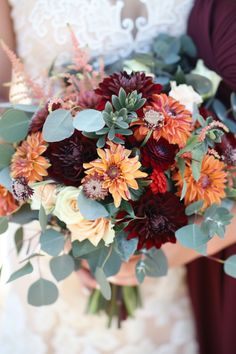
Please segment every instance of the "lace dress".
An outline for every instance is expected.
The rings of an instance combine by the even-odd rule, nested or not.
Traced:
[[[38,268],[30,275],[6,286],[4,282],[8,277],[10,272],[19,268],[18,260],[14,252],[14,231],[17,225],[11,225],[10,230],[1,237],[1,252],[2,262],[7,265],[4,270],[2,281],[0,303],[0,354],[126,354],[197,354],[197,346],[191,309],[185,281],[185,268],[171,270],[167,277],[159,279],[147,279],[142,287],[144,307],[138,310],[134,319],[129,319],[120,331],[115,328],[106,330],[106,318],[84,315],[88,295],[86,290],[82,288],[76,275],[72,275],[59,285],[60,298],[54,305],[42,308],[34,308],[27,304],[27,288],[38,276]],[[62,62],[68,59],[72,50],[66,24],[69,23],[75,31],[81,45],[89,47],[93,56],[106,55],[111,61],[128,55],[133,51],[147,51],[151,40],[159,33],[166,32],[176,36],[185,32],[188,17],[194,0],[130,0],[126,1],[98,0],[10,0],[18,47],[18,53],[24,61],[28,72],[35,77],[42,75],[56,57]],[[51,279],[46,257],[40,257],[40,269],[44,278]],[[25,237],[30,238],[39,228],[36,222],[25,227]]]

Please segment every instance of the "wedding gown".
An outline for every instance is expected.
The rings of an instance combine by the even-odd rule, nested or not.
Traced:
[[[197,354],[197,346],[191,308],[186,285],[184,268],[170,270],[168,276],[160,279],[147,279],[142,287],[144,306],[136,312],[135,318],[126,321],[120,331],[115,328],[106,330],[106,317],[96,317],[84,314],[88,295],[81,286],[78,278],[75,274],[59,284],[60,298],[54,305],[42,308],[34,308],[27,304],[27,288],[39,276],[37,271],[13,283],[4,284],[10,273],[19,268],[18,260],[14,253],[13,235],[17,225],[11,225],[7,233],[1,236],[1,244],[2,261],[5,266],[1,283],[0,342],[0,354],[121,354]],[[93,56],[104,55],[112,60],[129,55],[133,51],[147,51],[151,40],[159,33],[164,32],[174,35],[180,35],[186,31],[187,19],[193,4],[193,0],[129,0],[125,1],[99,0],[11,0],[13,22],[17,39],[18,53],[23,60],[29,73],[35,77],[42,75],[56,57],[62,62],[69,58],[72,48],[66,24],[71,24],[82,46],[88,46]],[[41,272],[45,278],[52,279],[48,267],[48,258],[40,257]],[[38,228],[37,222],[25,227],[25,237],[29,238]]]

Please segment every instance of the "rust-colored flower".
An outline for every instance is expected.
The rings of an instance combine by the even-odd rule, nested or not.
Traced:
[[[137,156],[130,159],[131,150],[127,150],[121,145],[117,145],[111,142],[106,143],[110,147],[104,150],[100,149],[97,149],[97,152],[100,158],[89,163],[86,163],[83,165],[86,170],[85,173],[94,175],[96,173],[103,176],[104,180],[103,184],[103,188],[108,189],[111,194],[112,194],[114,201],[116,207],[119,207],[122,199],[129,200],[131,197],[129,190],[129,187],[136,190],[140,187],[135,179],[147,177],[146,173],[140,171],[141,164],[138,160]]]
[[[11,165],[12,178],[15,179],[19,177],[25,177],[28,182],[30,183],[38,181],[42,181],[44,177],[48,175],[47,169],[48,169],[50,165],[47,159],[41,155],[47,150],[47,145],[43,139],[41,131],[30,135],[27,138],[17,149],[12,159],[12,167]]]
[[[165,193],[167,190],[167,180],[165,175],[163,171],[159,169],[154,169],[151,175],[150,176],[152,181],[150,185],[151,191],[152,189],[153,194],[161,193]]]
[[[184,200],[186,205],[190,204],[197,201],[201,200],[205,201],[203,207],[204,209],[215,203],[219,205],[221,201],[225,196],[225,189],[227,177],[227,173],[225,171],[225,164],[217,159],[213,156],[208,155],[203,158],[200,177],[198,181],[195,180],[192,174],[191,166],[188,164],[186,167],[184,178],[187,184],[187,189],[186,194]],[[176,183],[178,190],[177,195],[180,197],[183,185],[183,181],[181,176],[179,172],[174,175],[173,179],[178,183]]]
[[[0,187],[0,217],[9,215],[15,211],[18,207],[19,206],[17,202],[14,198],[12,194],[4,187],[1,184]]]
[[[151,105],[144,108],[144,117],[134,123],[139,125],[138,129],[135,132],[135,136],[137,140],[143,140],[150,130],[154,131],[153,132],[153,138],[158,141],[161,137],[167,140],[171,144],[177,144],[181,148],[185,145],[191,133],[192,127],[192,117],[190,112],[184,106],[174,99],[164,94],[159,95],[155,94],[151,103]]]

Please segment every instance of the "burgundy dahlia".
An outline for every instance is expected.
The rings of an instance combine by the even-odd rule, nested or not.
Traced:
[[[236,166],[236,139],[232,133],[228,133],[223,135],[221,143],[218,144],[217,143],[215,148],[216,150],[220,155],[223,159],[225,163],[229,166]]]
[[[168,169],[174,163],[176,154],[178,148],[177,145],[169,144],[168,141],[163,138],[162,138],[157,141],[155,139],[151,138],[150,138],[147,143],[142,149],[141,151],[142,157],[142,161],[143,165],[147,167],[151,167],[156,169],[160,169],[164,171]]]
[[[52,165],[48,170],[49,177],[50,177],[61,183],[68,185],[79,186],[82,178],[84,177],[83,163],[92,161],[97,157],[96,150],[96,145],[94,141],[87,138],[77,131],[70,137],[60,142],[50,143],[46,152],[47,157]]]
[[[129,224],[125,230],[129,233],[128,239],[138,238],[138,249],[144,248],[149,249],[153,247],[160,248],[162,244],[169,242],[174,243],[176,242],[175,231],[187,224],[187,218],[185,214],[185,208],[177,196],[169,192],[153,195],[150,188],[141,198],[138,202],[134,203],[134,211],[136,216],[141,218],[140,219],[136,219],[129,223]]]
[[[138,93],[142,93],[142,97],[146,98],[149,103],[153,94],[161,94],[162,86],[154,82],[152,77],[148,76],[142,72],[133,72],[129,75],[126,71],[122,71],[124,72],[116,73],[106,78],[100,83],[98,88],[95,90],[96,94],[97,94],[103,97],[103,101],[106,102],[111,100],[112,95],[118,95],[119,91],[121,87],[124,89],[127,94],[132,92],[136,90]]]
[[[37,111],[35,113],[32,118],[29,128],[29,132],[31,133],[35,133],[42,130],[44,124],[48,115],[49,115],[48,105],[49,103],[47,102],[44,106],[44,107]],[[62,107],[60,103],[55,103],[52,105],[52,109],[53,111]]]

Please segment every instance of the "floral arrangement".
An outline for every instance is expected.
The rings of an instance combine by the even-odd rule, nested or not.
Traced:
[[[126,60],[107,66],[91,60],[86,50],[81,50],[73,32],[71,31],[74,53],[73,62],[60,69],[52,68],[43,87],[31,80],[25,72],[22,64],[6,46],[2,45],[12,62],[15,76],[26,86],[27,104],[14,101],[0,106],[5,109],[0,120],[0,136],[3,141],[0,147],[0,232],[4,234],[10,221],[23,225],[33,220],[39,220],[40,229],[37,252],[29,247],[26,253],[22,255],[24,240],[22,225],[16,232],[15,238],[19,261],[24,264],[10,276],[9,282],[33,272],[33,258],[49,255],[51,271],[56,281],[61,281],[86,264],[101,288],[93,292],[89,301],[89,311],[95,313],[104,310],[109,316],[110,324],[113,317],[117,315],[119,323],[129,315],[133,315],[135,308],[141,304],[138,287],[118,287],[109,283],[109,277],[118,273],[123,262],[135,257],[137,281],[141,284],[146,276],[157,277],[166,275],[168,268],[167,260],[161,248],[163,244],[179,242],[186,247],[192,248],[207,256],[207,243],[214,237],[224,237],[226,227],[232,218],[231,210],[236,194],[235,166],[236,162],[235,132],[236,102],[235,93],[231,97],[232,108],[228,110],[215,97],[219,80],[218,76],[206,69],[201,61],[196,62],[196,50],[190,38],[186,36],[179,38],[161,35],[153,42],[151,54],[140,54]],[[28,302],[33,306],[51,305],[58,298],[58,289],[55,283],[41,277],[29,287]],[[225,271],[236,278],[236,255],[223,261]],[[201,223],[196,224],[194,216],[201,215]],[[55,94],[55,87],[61,89]]]

